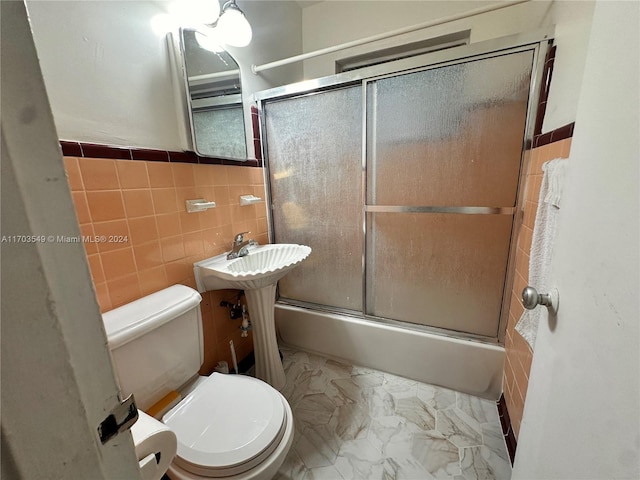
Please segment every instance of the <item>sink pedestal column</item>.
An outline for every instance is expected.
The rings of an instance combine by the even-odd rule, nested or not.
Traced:
[[[279,354],[275,330],[274,310],[276,283],[259,289],[245,290],[245,294],[252,324],[252,328],[254,348],[256,377],[268,383],[278,390],[284,388],[286,381],[284,369]]]

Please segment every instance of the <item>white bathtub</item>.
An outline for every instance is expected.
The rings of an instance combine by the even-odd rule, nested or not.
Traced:
[[[505,349],[498,346],[412,330],[342,315],[332,314],[276,303],[275,312],[276,325],[282,341],[291,346],[319,354],[343,359],[353,364],[386,372],[497,401],[502,391],[502,379],[505,357]]]

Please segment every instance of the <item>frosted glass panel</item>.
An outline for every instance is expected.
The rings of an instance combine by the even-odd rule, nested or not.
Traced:
[[[492,337],[497,336],[509,248],[512,217],[508,215],[416,214],[411,213],[369,213],[369,224],[367,270],[367,313],[376,316]]]
[[[505,207],[514,206],[520,166],[533,56],[532,51],[527,51],[387,78],[368,84],[368,203],[380,205],[439,206],[476,206]]]
[[[461,209],[458,213],[402,212],[402,208],[385,210],[384,206],[465,207],[514,207],[516,203],[534,52],[525,51],[366,81],[366,120],[362,107],[363,86],[349,87],[286,99],[265,100],[265,136],[269,167],[275,242],[308,244],[314,249],[309,259],[279,282],[280,298],[358,311],[369,316],[494,338],[498,336],[513,223],[512,214],[473,214]],[[363,119],[366,124],[366,205],[363,205],[362,139]],[[367,205],[380,207],[367,215],[365,241],[362,214]],[[362,256],[366,259],[366,278],[362,278]]]
[[[235,107],[220,109],[197,111],[192,112],[195,132],[198,143],[198,153],[212,157],[235,158],[246,158],[246,143],[244,126],[243,107],[240,105]]]
[[[265,104],[266,135],[273,206],[273,223],[276,242],[306,244],[313,249],[311,256],[279,282],[279,297],[361,311],[362,307],[362,250],[363,246],[361,181],[362,129],[362,88],[353,87]]]

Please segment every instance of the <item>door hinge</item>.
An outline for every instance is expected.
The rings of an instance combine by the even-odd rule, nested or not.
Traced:
[[[111,411],[111,412],[100,424],[97,429],[102,444],[104,444],[113,437],[131,428],[138,418],[138,410],[132,393]]]

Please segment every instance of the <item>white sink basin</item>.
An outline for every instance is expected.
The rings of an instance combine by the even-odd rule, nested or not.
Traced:
[[[249,255],[227,261],[226,253],[195,263],[194,269],[197,286],[200,293],[208,290],[231,289],[253,290],[261,288],[275,283],[293,268],[309,256],[311,252],[311,247],[295,244],[270,244],[261,246],[249,247]]]
[[[286,378],[279,354],[275,330],[274,309],[276,282],[310,255],[311,247],[294,244],[271,244],[248,247],[249,255],[227,261],[226,253],[194,264],[194,272],[199,292],[223,289],[243,289],[245,293],[253,331],[256,377],[267,382],[279,391],[286,385]]]

